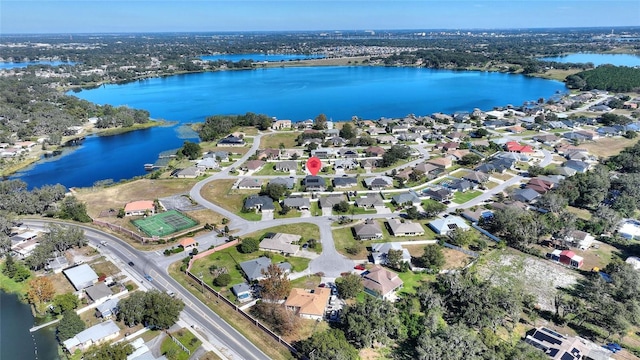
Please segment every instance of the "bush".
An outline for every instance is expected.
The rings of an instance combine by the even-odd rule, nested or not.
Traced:
[[[251,253],[252,253],[258,250],[259,248],[259,243],[260,243],[257,239],[251,238],[246,238],[242,240],[239,251],[246,254]]]
[[[214,282],[214,285],[222,287],[225,286],[229,285],[229,284],[231,281],[231,277],[229,274],[225,273],[224,273],[215,278],[213,284]]]
[[[132,291],[134,290],[134,286],[131,284],[126,284],[125,287],[128,291]]]

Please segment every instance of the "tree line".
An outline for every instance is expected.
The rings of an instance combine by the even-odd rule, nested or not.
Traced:
[[[217,140],[229,134],[239,127],[255,127],[262,131],[270,128],[273,121],[273,119],[267,115],[248,112],[243,115],[215,115],[207,117],[204,123],[198,132],[201,140],[206,141],[212,141]]]
[[[640,69],[623,66],[615,66],[606,64],[599,66],[595,69],[583,71],[573,75],[568,76],[565,81],[568,87],[572,89],[587,90],[597,89],[618,92],[626,92],[636,90],[640,88]]]

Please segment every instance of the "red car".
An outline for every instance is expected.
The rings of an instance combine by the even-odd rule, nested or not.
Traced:
[[[359,264],[355,266],[354,269],[362,271],[366,270],[365,269],[364,265],[360,264]]]
[[[321,285],[320,283],[318,287],[324,288],[326,285],[325,283],[321,283]]]

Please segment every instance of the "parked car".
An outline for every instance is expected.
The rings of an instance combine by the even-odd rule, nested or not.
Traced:
[[[354,269],[358,270],[363,271],[366,269],[364,265],[360,264],[359,264],[355,266],[354,265]]]
[[[614,353],[616,353],[622,350],[622,348],[619,344],[615,343],[608,343],[608,344],[601,346],[604,348]]]

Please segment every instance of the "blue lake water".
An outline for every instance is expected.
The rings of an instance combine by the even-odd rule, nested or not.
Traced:
[[[578,53],[574,54],[570,54],[565,56],[540,58],[542,60],[549,61],[553,61],[565,63],[592,63],[596,66],[606,64],[610,64],[618,66],[640,66],[640,56],[628,54],[608,54],[586,53]]]
[[[49,65],[53,66],[66,65],[74,65],[74,62],[54,61],[34,61],[32,62],[0,62],[0,69],[1,69],[24,68],[31,65]]]
[[[15,294],[10,294],[0,291],[0,359],[41,360],[55,360],[59,359],[57,341],[55,335],[55,326],[41,329],[31,334],[28,330],[34,325],[34,320],[29,305],[20,302]]]
[[[326,57],[323,55],[313,55],[291,54],[270,54],[254,53],[252,54],[230,54],[208,55],[204,55],[200,57],[202,60],[209,61],[223,60],[228,61],[237,62],[243,60],[252,60],[255,62],[275,62],[295,60],[316,59]]]
[[[425,115],[437,112],[471,111],[475,108],[486,110],[509,104],[519,105],[526,101],[549,97],[566,89],[562,82],[509,74],[481,72],[436,70],[417,68],[357,67],[302,67],[213,72],[148,79],[121,85],[109,85],[73,94],[83,99],[101,104],[124,105],[149,110],[151,117],[184,123],[202,122],[207,116],[215,114],[242,114],[247,112],[262,113],[279,118],[297,121],[313,118],[322,112],[335,121],[349,120],[353,115],[365,119],[377,119],[381,117],[402,117],[408,114]],[[178,127],[160,127],[109,137],[89,137],[79,149],[49,161],[40,163],[13,176],[21,178],[33,187],[59,182],[66,186],[91,186],[96,180],[107,179],[120,180],[144,174],[143,163],[153,163],[159,152],[180,147],[185,139],[178,137]]]

